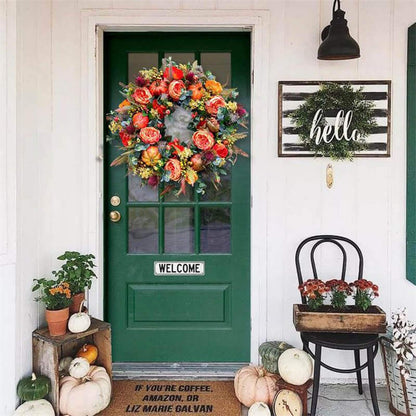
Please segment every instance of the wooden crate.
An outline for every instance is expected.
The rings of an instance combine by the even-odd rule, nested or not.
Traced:
[[[50,378],[52,388],[48,398],[54,408],[57,415],[59,415],[59,374],[58,370],[59,360],[66,356],[74,357],[78,350],[86,343],[95,344],[98,349],[98,356],[95,364],[105,368],[111,379],[112,375],[111,334],[111,328],[110,324],[91,317],[91,326],[87,331],[77,334],[73,334],[68,332],[62,336],[50,336],[48,328],[36,329],[32,335],[32,341],[33,353],[32,357],[33,365],[33,371],[37,374],[45,375]]]
[[[307,305],[299,304],[293,304],[293,320],[296,330],[302,332],[318,332],[351,333],[364,333],[377,334],[386,332],[386,316],[384,311],[377,306],[371,306],[368,311],[364,312],[358,311],[355,307],[351,307],[345,311],[335,311],[329,306],[324,306],[316,311],[311,311]]]
[[[272,406],[273,414],[277,413],[276,412],[276,401],[279,391],[284,390],[289,390],[293,391],[299,395],[302,401],[302,405],[303,407],[302,412],[302,416],[308,416],[308,410],[307,412],[308,402],[308,389],[313,385],[313,380],[309,379],[305,384],[298,386],[287,383],[278,375],[278,379],[276,383],[277,389],[273,402]]]

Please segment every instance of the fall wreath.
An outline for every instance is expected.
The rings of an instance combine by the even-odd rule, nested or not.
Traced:
[[[307,150],[313,151],[315,156],[320,156],[329,157],[335,160],[352,159],[355,153],[366,149],[368,145],[365,139],[377,125],[374,116],[374,103],[365,99],[361,88],[356,90],[349,84],[326,83],[321,85],[319,90],[308,96],[303,104],[290,113],[290,117],[302,142],[306,145]],[[322,129],[328,125],[327,117],[334,117],[336,112],[340,110],[345,114],[350,110],[353,115],[349,128],[350,132],[356,130],[359,136],[359,140],[333,140],[329,142],[321,141],[318,144],[311,135],[311,128],[316,113],[321,110],[323,115],[319,122],[318,126]]]
[[[121,93],[124,98],[117,109],[110,112],[107,117],[111,134],[108,139],[115,140],[120,146],[121,154],[112,162],[112,166],[127,164],[129,175],[137,175],[142,179],[142,183],[154,186],[164,183],[164,193],[176,190],[178,195],[186,192],[187,185],[194,186],[198,193],[204,193],[207,183],[211,182],[217,187],[221,181],[221,175],[227,175],[239,155],[249,156],[234,144],[247,135],[239,130],[239,125],[246,127],[244,123],[248,116],[247,112],[236,100],[238,93],[234,88],[226,88],[217,81],[212,73],[204,70],[197,63],[177,64],[170,59],[165,59],[161,69],[153,68],[140,70],[134,84],[122,85]]]

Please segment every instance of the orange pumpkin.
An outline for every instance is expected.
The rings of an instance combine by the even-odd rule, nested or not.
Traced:
[[[196,83],[198,84],[193,84],[188,87],[188,90],[192,91],[192,99],[196,100],[200,100],[202,97],[205,91],[203,88],[201,83]]]
[[[142,152],[142,156],[141,158],[144,163],[149,166],[154,166],[161,158],[162,157],[157,146],[149,146],[147,149]]]
[[[87,361],[91,364],[93,364],[96,360],[98,356],[98,349],[95,345],[89,344],[84,344],[81,348],[76,355],[76,357],[81,357],[87,359]]]
[[[278,386],[276,385],[277,379],[276,375],[267,372],[263,367],[257,366],[247,366],[240,369],[235,376],[234,383],[235,393],[238,400],[247,407],[251,406],[256,402],[264,402],[271,406]]]

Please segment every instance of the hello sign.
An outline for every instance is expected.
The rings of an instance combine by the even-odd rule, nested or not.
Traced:
[[[278,112],[278,156],[283,157],[313,157],[314,153],[308,150],[299,136],[297,126],[293,124],[290,114],[302,105],[308,97],[318,91],[322,85],[329,84],[351,85],[355,89],[362,89],[364,100],[374,102],[374,117],[376,124],[370,133],[365,139],[368,145],[367,149],[356,153],[356,156],[367,157],[390,157],[390,124],[391,102],[391,81],[279,81]],[[322,108],[315,112],[313,119],[308,126],[310,139],[317,144],[330,143],[334,141],[341,141],[352,142],[360,140],[359,132],[352,128],[355,114],[352,109],[344,109],[340,106],[334,109]],[[327,122],[325,126],[320,125],[324,116]]]
[[[328,123],[323,128],[319,124],[323,116],[323,110],[319,109],[315,114],[310,131],[310,138],[315,139],[315,143],[318,144],[322,141],[329,143],[335,139],[339,141],[343,140],[350,141],[352,140],[357,141],[360,139],[360,135],[356,129],[349,133],[349,128],[353,117],[353,113],[350,109],[346,114],[343,110],[338,111],[336,116],[334,126]]]

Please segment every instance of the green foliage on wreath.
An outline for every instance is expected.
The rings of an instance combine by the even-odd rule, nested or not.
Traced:
[[[355,91],[352,86],[348,84],[327,83],[321,85],[319,90],[308,97],[305,102],[290,114],[290,118],[296,126],[298,135],[308,150],[314,152],[315,156],[320,156],[329,157],[335,160],[342,160],[347,159],[352,160],[355,152],[364,150],[368,147],[365,139],[377,125],[374,116],[374,103],[370,101],[365,101],[362,91],[362,87]],[[329,143],[322,141],[316,145],[315,137],[310,139],[310,131],[315,114],[319,109],[323,109],[323,115],[318,125],[322,129],[327,123],[325,115],[329,111],[336,111],[343,110],[345,114],[351,109],[353,113],[352,120],[348,131],[352,132],[355,128],[360,135],[360,139],[356,141],[338,140],[335,138]]]

